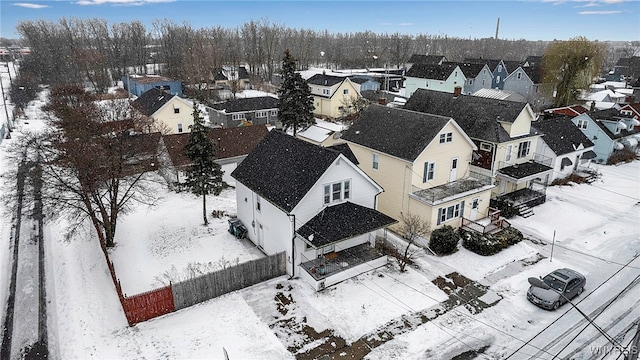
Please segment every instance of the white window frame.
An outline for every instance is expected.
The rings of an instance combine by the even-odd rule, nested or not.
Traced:
[[[441,133],[439,137],[439,142],[440,144],[452,142],[453,140],[453,134],[452,132],[448,132],[446,133]]]
[[[519,143],[518,148],[517,158],[523,158],[529,155],[531,148],[531,141],[524,141]],[[525,150],[524,154],[523,151],[523,150]]]
[[[485,151],[492,151],[492,145],[488,143],[482,142],[480,145],[480,150]]]
[[[347,200],[351,198],[351,179],[325,184],[323,186],[323,204],[326,205]]]
[[[348,95],[349,93],[349,89],[343,89],[343,95]]]
[[[178,123],[177,125],[177,129],[178,133],[182,133],[183,131],[183,127],[182,123]]]
[[[268,115],[267,111],[256,111],[256,118],[266,118]]]
[[[323,95],[330,95],[330,89],[323,89]]]
[[[278,112],[278,110],[271,110],[270,113],[271,116],[277,116]]]
[[[233,113],[232,116],[232,120],[236,121],[241,120],[247,119],[246,118],[245,113]]]
[[[435,176],[435,169],[436,165],[435,162],[426,162],[424,163],[423,174],[423,183],[434,180]]]
[[[579,129],[583,129],[583,130],[587,129],[588,125],[588,120],[586,119],[578,119],[576,124]]]
[[[373,153],[372,156],[372,169],[377,170],[379,170],[379,154],[375,153]]]
[[[513,146],[512,144],[508,144],[506,148],[505,158],[505,162],[509,163],[511,161],[512,157]]]
[[[458,203],[453,205],[446,207],[441,208],[439,212],[440,213],[439,224],[442,224],[453,219],[457,218],[461,216],[461,203]]]

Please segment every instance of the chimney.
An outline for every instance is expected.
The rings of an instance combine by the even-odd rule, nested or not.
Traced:
[[[458,86],[456,86],[455,88],[454,86],[454,90],[453,94],[454,98],[456,98],[461,95],[462,87]]]

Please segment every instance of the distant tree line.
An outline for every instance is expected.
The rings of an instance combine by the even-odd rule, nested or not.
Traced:
[[[57,21],[33,20],[22,21],[16,26],[24,44],[32,49],[31,68],[37,69],[42,82],[51,85],[86,82],[98,92],[102,92],[115,81],[120,80],[124,75],[134,73],[143,74],[147,72],[146,64],[162,64],[162,75],[182,80],[185,84],[199,87],[208,83],[212,69],[224,65],[246,65],[249,73],[258,82],[270,80],[272,75],[278,71],[283,52],[287,49],[297,58],[298,71],[314,66],[323,66],[335,69],[373,67],[402,67],[412,54],[431,54],[444,55],[451,61],[462,61],[465,57],[522,60],[529,55],[542,55],[547,45],[544,41],[506,40],[489,38],[467,39],[439,35],[421,34],[414,36],[397,33],[376,33],[369,31],[350,33],[336,33],[306,29],[295,29],[272,23],[268,19],[252,20],[236,28],[225,28],[218,26],[196,29],[188,23],[178,23],[165,19],[153,21],[151,28],[146,28],[141,22],[111,23],[104,19],[61,18]]]

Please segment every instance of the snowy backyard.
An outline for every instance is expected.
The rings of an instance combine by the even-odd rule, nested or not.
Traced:
[[[383,340],[367,352],[366,359],[448,359],[467,351],[483,349],[479,358],[498,359],[514,354],[513,359],[551,359],[576,332],[572,325],[584,324],[585,330],[562,353],[562,359],[575,349],[581,349],[571,357],[584,360],[592,357],[594,346],[611,345],[568,304],[556,311],[545,311],[526,301],[527,277],[538,277],[560,267],[570,267],[587,276],[586,292],[574,301],[612,335],[622,334],[620,342],[627,346],[631,333],[625,337],[624,329],[640,316],[640,288],[636,285],[601,311],[596,310],[633,281],[640,274],[640,160],[616,166],[591,165],[602,174],[593,184],[548,187],[546,203],[534,208],[535,216],[508,220],[528,238],[495,255],[484,258],[461,247],[455,254],[438,258],[425,252],[402,274],[394,262],[317,293],[300,278],[279,277],[131,327],[127,323],[96,236],[90,227],[68,236],[64,220],[46,223],[45,232],[49,345],[52,359],[172,359],[196,358],[223,359],[226,351],[230,359],[289,359],[328,342],[352,343],[385,329],[387,324],[406,316],[433,308],[450,298],[433,280],[455,273],[489,288],[485,300],[493,305],[471,312],[467,306],[457,306],[432,320]],[[235,214],[235,189],[226,189],[217,197],[207,197],[210,225],[202,226],[202,199],[191,194],[170,192],[165,186],[157,185],[157,202],[152,206],[140,205],[119,219],[115,247],[109,253],[124,292],[129,295],[151,290],[165,283],[201,271],[205,272],[265,256],[250,241],[237,239],[227,232],[227,216]],[[32,102],[10,138],[0,144],[2,173],[12,165],[4,155],[11,144],[20,141],[21,132],[36,131],[43,126],[42,100]],[[11,209],[1,206],[0,296],[4,312],[9,279]],[[213,210],[223,212],[221,218],[210,217]],[[567,311],[567,315],[544,331],[553,321]]]

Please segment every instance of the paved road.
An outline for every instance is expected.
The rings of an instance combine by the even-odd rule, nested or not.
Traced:
[[[44,270],[43,221],[42,203],[40,192],[42,183],[39,168],[33,164],[21,163],[19,167],[17,178],[17,204],[12,233],[13,238],[12,269],[6,315],[3,327],[2,345],[0,349],[0,359],[48,359],[48,352],[45,281]],[[23,208],[24,204],[30,204],[29,209]],[[30,199],[24,194],[33,194]]]

